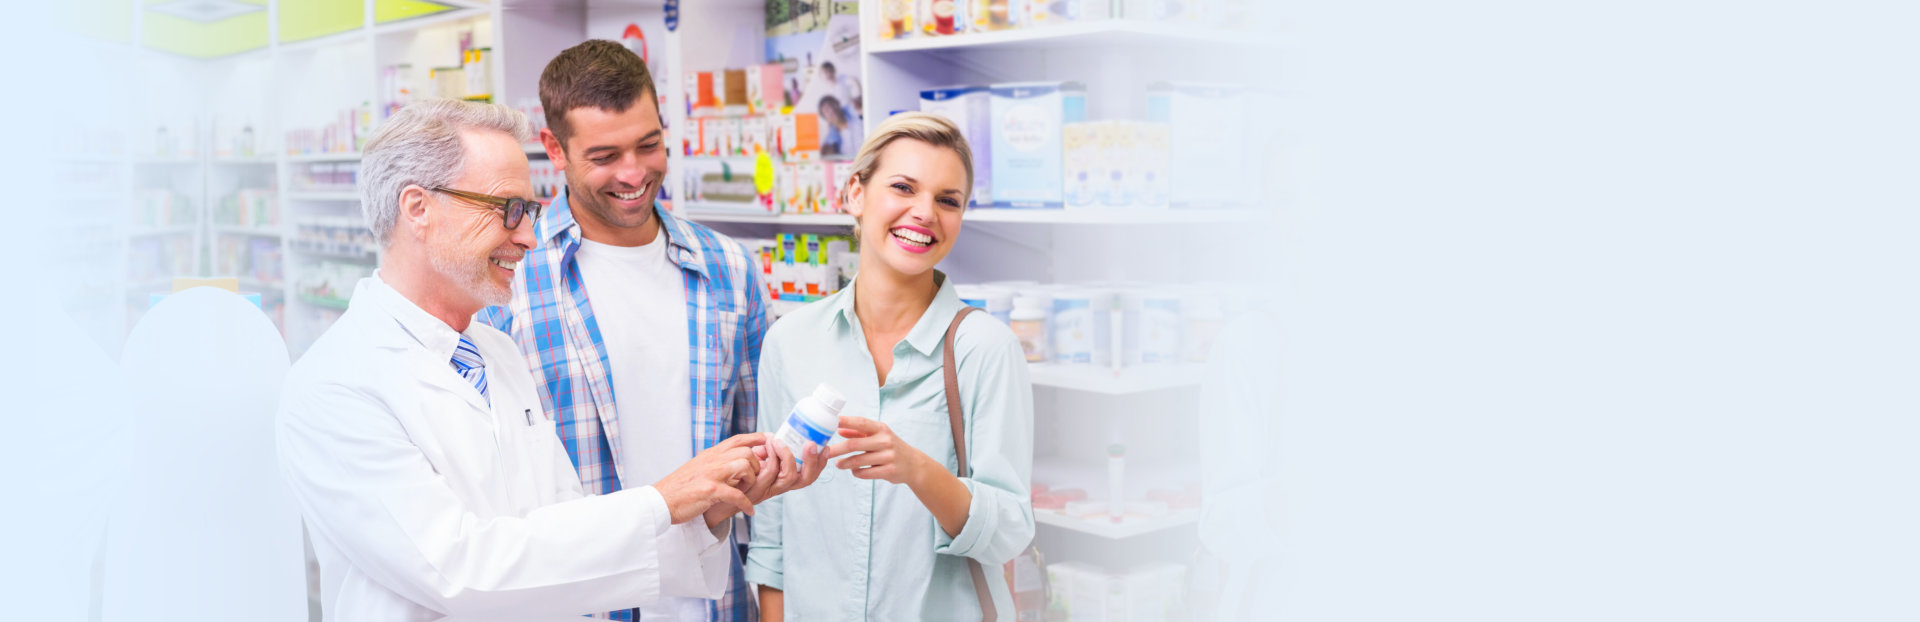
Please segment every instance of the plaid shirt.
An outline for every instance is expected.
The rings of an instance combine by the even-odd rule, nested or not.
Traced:
[[[588,494],[607,494],[621,489],[622,447],[607,351],[575,258],[582,236],[564,195],[555,199],[534,229],[540,246],[525,255],[509,306],[484,308],[476,317],[513,337],[536,374],[536,387]],[[670,257],[683,271],[688,315],[693,453],[697,453],[734,434],[755,432],[757,408],[756,368],[767,323],[763,287],[744,246],[699,224],[680,220],[656,206],[661,232],[669,237]],[[728,594],[708,607],[710,621],[757,621],[758,613],[744,581],[737,547],[745,535],[736,533]],[[612,612],[613,619],[629,619],[629,611]]]

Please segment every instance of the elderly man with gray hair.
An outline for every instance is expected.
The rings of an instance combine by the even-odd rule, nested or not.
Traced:
[[[754,435],[735,436],[705,451],[654,485],[587,498],[539,397],[530,371],[511,338],[472,318],[481,308],[509,301],[519,259],[532,248],[539,204],[533,201],[528,162],[521,145],[533,137],[524,115],[503,106],[436,99],[408,106],[389,119],[365,147],[361,193],[367,220],[384,249],[379,270],[357,285],[349,309],[289,371],[277,420],[280,465],[303,515],[320,566],[323,614],[326,620],[547,619],[639,606],[665,595],[716,599],[727,587],[731,515],[751,510],[749,500],[797,471]]]

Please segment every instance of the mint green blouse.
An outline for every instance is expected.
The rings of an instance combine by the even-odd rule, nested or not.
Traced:
[[[982,618],[966,558],[982,562],[1001,619],[1011,619],[1014,609],[1000,568],[1029,544],[1035,531],[1030,491],[1034,423],[1031,386],[1023,350],[1010,328],[984,312],[968,315],[956,335],[957,365],[971,475],[961,479],[972,494],[967,522],[957,537],[949,538],[908,486],[858,478],[830,464],[812,486],[771,499],[756,508],[745,572],[748,582],[782,589],[788,620],[977,620]],[[872,418],[887,424],[899,438],[954,470],[956,466],[942,370],[942,336],[963,304],[943,274],[935,273],[940,286],[929,309],[893,350],[894,362],[884,385],[876,385],[874,365],[852,304],[859,280],[836,294],[792,312],[771,326],[765,337],[759,369],[759,430],[775,432],[797,402],[825,382],[848,397],[842,414]]]

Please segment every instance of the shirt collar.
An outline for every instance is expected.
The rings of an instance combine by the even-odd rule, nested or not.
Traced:
[[[570,188],[562,191],[545,210],[536,228],[536,236],[543,246],[556,246],[561,248],[569,259],[576,251],[582,238],[577,221],[571,214],[569,200]],[[705,275],[707,271],[703,255],[698,245],[693,243],[693,233],[688,225],[680,220],[656,201],[653,208],[660,227],[660,232],[667,235],[670,248],[669,257],[683,269],[695,271]]]
[[[935,277],[938,287],[933,301],[903,340],[924,356],[931,356],[936,348],[943,342],[946,332],[954,317],[965,304],[958,296],[954,285],[943,272],[935,270]],[[833,299],[832,315],[839,321],[844,322],[850,327],[855,326],[854,294],[859,279],[857,272],[854,279],[841,294]]]
[[[383,281],[377,269],[374,274],[359,281],[352,299],[357,302],[364,300],[374,302],[379,309],[395,320],[398,325],[422,347],[435,354],[450,360],[462,335],[443,321],[433,316]]]

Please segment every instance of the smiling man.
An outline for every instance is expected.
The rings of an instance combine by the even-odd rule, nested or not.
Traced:
[[[617,493],[586,497],[535,391],[535,379],[509,337],[471,319],[480,308],[509,301],[521,260],[534,245],[533,223],[539,216],[521,143],[532,137],[524,115],[503,106],[436,100],[412,104],[387,120],[365,148],[361,192],[369,226],[384,247],[379,271],[358,283],[349,309],[288,372],[277,422],[279,459],[319,560],[324,619],[369,622],[454,618],[531,619],[591,613],[650,603],[664,597],[717,597],[724,591],[734,555],[730,516],[777,488],[792,487],[800,476],[789,455],[764,452],[759,436],[742,435],[720,442],[667,474]]]
[[[744,246],[699,224],[678,219],[654,202],[667,170],[668,147],[657,104],[658,92],[641,58],[610,40],[590,40],[561,52],[542,72],[538,88],[549,126],[539,134],[549,158],[563,169],[568,186],[536,226],[537,250],[527,256],[510,304],[485,310],[477,318],[511,335],[540,377],[539,394],[589,494],[610,494],[653,480],[729,436],[756,430],[756,365],[767,324],[763,289]],[[725,596],[717,600],[678,597],[636,610],[612,612],[612,618],[698,622],[758,619],[735,551]],[[819,473],[810,467],[795,484],[804,487]],[[775,444],[771,449],[784,459],[791,452]],[[783,485],[764,492],[770,496],[790,489]],[[812,467],[826,461],[804,460]]]

